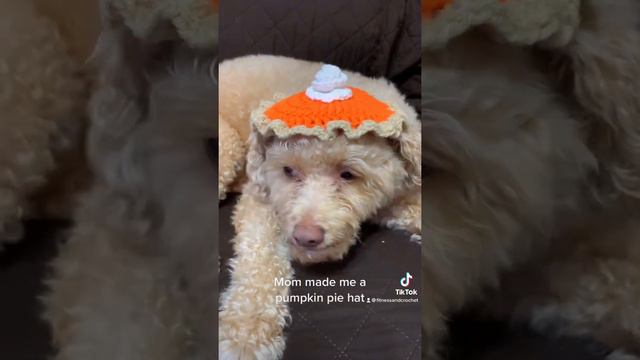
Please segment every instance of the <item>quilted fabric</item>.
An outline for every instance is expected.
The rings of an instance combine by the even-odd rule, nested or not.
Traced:
[[[369,76],[389,78],[407,97],[409,102],[419,111],[420,87],[420,0],[387,1],[383,0],[313,0],[299,1],[277,0],[235,0],[221,3],[220,40],[221,58],[226,59],[252,54],[272,54],[328,63]]]
[[[401,360],[419,360],[421,355],[420,303],[372,303],[362,304],[345,302],[341,304],[292,304],[292,324],[287,330],[288,345],[285,354],[284,360],[306,359],[311,360],[331,359],[354,360],[388,359]],[[338,279],[366,279],[367,288],[354,287],[352,291],[341,288],[300,287],[291,289],[293,294],[319,293],[326,296],[335,293],[344,294],[348,292],[355,294],[362,293],[365,297],[389,299],[400,298],[395,293],[395,289],[400,288],[399,280],[408,271],[415,277],[411,287],[417,289],[419,284],[417,280],[420,269],[420,248],[418,244],[410,242],[407,236],[387,230],[370,228],[365,230],[363,243],[353,251],[345,263],[325,264],[311,267],[295,266],[296,277],[302,279],[322,279],[327,277]]]

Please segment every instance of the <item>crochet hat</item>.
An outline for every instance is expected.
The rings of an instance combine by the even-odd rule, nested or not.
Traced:
[[[310,86],[306,90],[285,98],[277,97],[276,101],[265,101],[253,112],[251,117],[254,128],[263,136],[272,135],[282,138],[297,135],[315,136],[321,139],[326,140],[342,134],[349,138],[357,138],[366,133],[372,132],[382,137],[398,138],[402,132],[404,121],[406,117],[402,112],[392,106],[376,98],[362,89],[347,86],[348,76],[335,65],[323,65],[316,75]]]

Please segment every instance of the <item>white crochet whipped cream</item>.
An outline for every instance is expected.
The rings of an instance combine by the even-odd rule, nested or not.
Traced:
[[[332,65],[324,64],[316,74],[311,86],[305,92],[306,96],[314,100],[318,100],[326,103],[330,103],[337,100],[345,100],[352,97],[352,92],[350,88],[345,87],[348,77],[339,67]]]

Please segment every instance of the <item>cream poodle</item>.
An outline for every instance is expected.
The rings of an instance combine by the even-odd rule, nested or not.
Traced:
[[[640,232],[639,220],[640,176],[640,52],[630,44],[640,43],[637,16],[640,10],[638,1],[585,1],[581,27],[565,47],[542,50],[507,45],[479,28],[452,41],[443,48],[424,52],[423,61],[424,162],[428,173],[423,189],[425,228],[422,256],[423,359],[439,359],[448,315],[471,303],[481,303],[490,314],[507,316],[548,333],[591,337],[614,350],[608,359],[637,359],[640,354]]]
[[[406,230],[417,236],[420,232],[421,136],[419,122],[414,111],[404,100],[402,95],[386,80],[369,78],[350,72],[348,85],[363,89],[379,99],[400,109],[407,117],[402,134],[395,140],[380,137],[371,133],[356,139],[349,139],[343,135],[331,140],[301,135],[283,138],[261,134],[251,128],[249,118],[250,112],[258,107],[261,100],[270,100],[277,94],[284,96],[305,90],[322,64],[282,57],[259,55],[230,60],[220,64],[220,191],[222,196],[236,178],[242,183],[240,160],[246,155],[239,139],[248,139],[247,176],[233,219],[237,235],[233,240],[236,255],[231,261],[231,283],[221,296],[219,320],[219,359],[276,359],[282,356],[285,345],[283,330],[289,316],[287,304],[275,302],[277,297],[288,293],[289,288],[276,284],[276,279],[290,280],[294,276],[290,260],[312,263],[342,259],[356,241],[361,224],[368,220],[392,227]]]

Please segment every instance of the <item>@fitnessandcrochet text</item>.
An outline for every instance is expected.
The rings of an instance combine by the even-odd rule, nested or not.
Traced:
[[[274,278],[274,285],[279,287],[288,288],[298,288],[303,287],[309,289],[318,288],[321,292],[310,291],[306,293],[294,294],[288,292],[285,294],[277,295],[275,299],[276,303],[294,303],[301,304],[322,303],[327,305],[345,303],[360,303],[364,304],[375,303],[419,303],[418,290],[412,287],[413,281],[413,276],[408,272],[398,280],[398,288],[389,287],[392,292],[386,292],[377,296],[368,296],[364,291],[367,286],[367,280],[363,279],[333,279],[328,277],[321,279],[289,279],[280,277]]]

